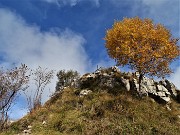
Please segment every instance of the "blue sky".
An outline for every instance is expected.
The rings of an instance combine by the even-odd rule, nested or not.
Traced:
[[[109,59],[104,45],[105,43],[103,39],[105,35],[106,30],[112,27],[114,20],[121,20],[125,17],[133,17],[138,16],[142,18],[149,18],[153,19],[155,23],[162,23],[169,29],[174,37],[180,37],[179,29],[180,27],[179,0],[0,0],[0,66],[10,67],[15,64],[16,65],[23,63],[27,64],[31,68],[37,68],[39,65],[50,69],[54,69],[57,71],[61,69],[72,69],[77,70],[82,73],[93,71],[96,67],[96,65],[103,66],[114,66],[114,60]],[[25,100],[22,96],[17,100],[17,104],[13,108],[11,115],[12,118],[18,118],[25,114],[26,110],[23,106]],[[179,60],[176,60],[171,67],[175,73],[170,76],[170,80],[173,81],[180,89],[180,64]],[[56,81],[56,77],[50,86],[51,92],[49,92],[49,88],[44,94],[43,101],[47,100],[50,93],[53,93]]]

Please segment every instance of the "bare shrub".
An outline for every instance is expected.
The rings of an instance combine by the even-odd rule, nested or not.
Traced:
[[[32,81],[34,82],[35,86],[35,91],[32,95],[28,95],[27,92],[25,94],[27,98],[28,104],[28,108],[30,112],[31,112],[36,109],[40,107],[42,103],[42,95],[46,87],[50,82],[51,84],[51,79],[52,79],[54,75],[54,71],[52,70],[48,70],[46,67],[45,69],[39,66],[37,69],[33,70],[32,71]]]
[[[23,64],[19,67],[16,67],[12,69],[6,70],[0,69],[0,128],[1,130],[5,128],[7,124],[8,118],[8,111],[9,111],[17,96],[19,91],[22,90],[24,91],[25,90],[28,88],[29,76],[27,73],[29,69],[25,64]]]

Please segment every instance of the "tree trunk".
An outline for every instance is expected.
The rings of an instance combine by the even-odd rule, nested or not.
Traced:
[[[141,83],[143,78],[143,74],[141,73],[140,72],[139,81],[139,92],[141,92]]]

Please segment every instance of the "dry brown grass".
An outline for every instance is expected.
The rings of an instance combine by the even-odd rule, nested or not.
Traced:
[[[43,107],[13,124],[11,126],[7,132],[1,133],[1,135],[13,135],[20,132],[24,129],[26,129],[28,125],[33,125],[33,135],[72,135],[97,135],[150,135],[178,135],[180,132],[180,122],[177,116],[180,112],[179,110],[180,104],[174,101],[169,105],[172,111],[168,111],[165,106],[152,101],[149,97],[141,99],[134,97],[129,93],[123,92],[115,96],[115,95],[105,92],[94,92],[89,95],[84,97],[80,97],[75,94],[76,89],[65,89],[64,92],[49,100],[47,104]],[[42,120],[46,120],[47,124],[42,126]]]

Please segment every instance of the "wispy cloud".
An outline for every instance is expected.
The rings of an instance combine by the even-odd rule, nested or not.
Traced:
[[[178,68],[176,68],[175,72],[174,70],[174,75],[173,73],[169,79],[170,80],[174,83],[176,87],[180,90],[180,64]]]
[[[87,56],[83,47],[85,40],[82,35],[76,33],[68,29],[62,30],[57,30],[59,29],[53,30],[53,29],[48,32],[41,32],[39,26],[31,26],[24,21],[21,17],[10,11],[4,9],[0,9],[0,14],[1,18],[0,25],[0,50],[1,54],[4,54],[4,62],[13,63],[17,63],[21,62],[27,64],[33,68],[39,65],[44,67],[48,67],[52,69],[68,69],[72,68],[81,72],[84,73],[88,64]]]
[[[31,68],[34,69],[38,67],[38,65],[44,67],[58,71],[61,69],[73,69],[78,71],[82,73],[86,72],[89,64],[89,61],[83,46],[86,42],[82,35],[76,33],[68,29],[62,30],[57,29],[53,29],[48,32],[42,32],[38,26],[32,26],[28,24],[25,20],[16,14],[8,10],[0,9],[0,14],[1,18],[0,25],[0,54],[1,60],[0,66],[4,66],[8,67],[14,63],[17,65],[21,63],[24,63]],[[56,83],[56,79],[54,79],[50,86],[45,92],[43,96],[43,101],[46,101],[49,97],[50,94],[54,91]],[[51,92],[48,92],[50,88]]]
[[[41,0],[49,3],[57,4],[59,6],[67,5],[74,6],[81,0]]]
[[[180,30],[180,6],[179,8],[180,1],[178,0],[171,0],[173,1],[165,0],[141,0],[143,5],[144,6],[140,8],[145,8],[146,10],[145,14],[143,14],[143,18],[144,17],[152,18],[156,23],[160,23],[164,24],[167,28],[171,30],[173,36],[180,37],[179,28]]]
[[[69,5],[72,6],[76,6],[78,3],[86,1],[91,2],[91,3],[96,5],[98,7],[100,4],[100,0],[41,0],[52,4],[55,4],[60,7],[63,6]]]

